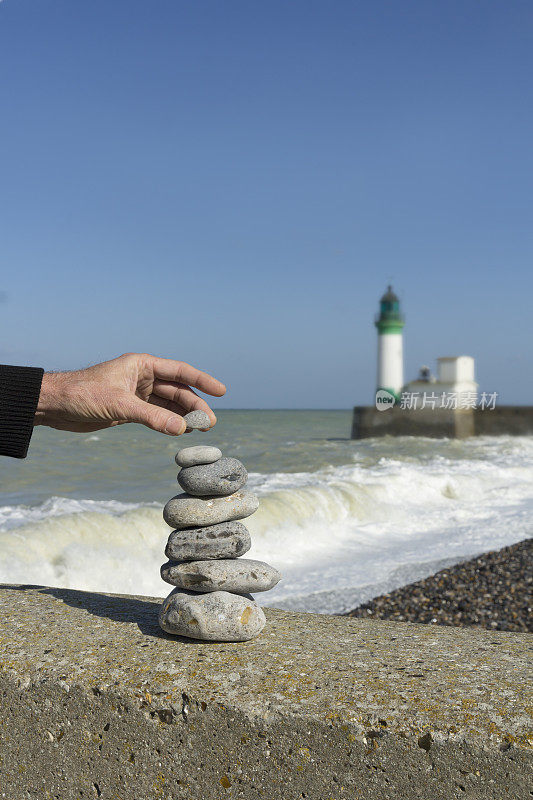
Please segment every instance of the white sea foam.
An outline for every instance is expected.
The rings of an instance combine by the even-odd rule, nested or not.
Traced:
[[[250,474],[249,486],[261,495],[260,510],[247,521],[254,544],[249,556],[269,561],[283,572],[283,580],[273,591],[257,598],[268,605],[324,612],[344,611],[371,597],[427,575],[441,567],[489,549],[502,547],[532,535],[533,440],[488,440],[474,459],[436,457],[399,459],[382,458],[371,467],[356,463],[314,472]],[[8,583],[34,583],[92,590],[164,596],[168,588],[159,577],[159,566],[164,560],[163,550],[169,530],[162,520],[160,506],[55,497],[36,507],[6,506],[0,509],[0,581]]]
[[[138,508],[138,504],[124,503],[112,500],[106,501],[89,500],[59,497],[51,497],[42,504],[37,506],[14,505],[0,507],[0,530],[5,531],[31,522],[34,523],[71,514],[81,514],[85,512],[117,514],[127,510]]]

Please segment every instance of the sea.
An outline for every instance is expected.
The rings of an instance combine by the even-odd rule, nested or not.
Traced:
[[[488,550],[501,548],[533,535],[533,437],[482,437],[463,440],[391,437],[354,441],[350,440],[351,412],[332,410],[220,410],[216,427],[207,433],[195,432],[176,439],[130,424],[92,434],[73,434],[37,427],[27,460],[0,459],[0,582],[29,584],[162,597],[171,590],[158,575],[169,530],[162,518],[163,503],[179,491],[174,455],[180,446],[211,444],[244,463],[249,473],[248,487],[260,496],[260,509],[246,521],[254,543],[247,557],[265,560],[279,569],[284,577],[272,591],[255,597],[264,606],[320,613],[343,613],[369,599]]]

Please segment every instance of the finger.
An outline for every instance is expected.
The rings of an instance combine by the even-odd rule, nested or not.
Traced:
[[[190,365],[185,362],[177,361],[150,356],[151,362],[155,377],[160,380],[186,384],[194,387],[212,396],[221,396],[225,394],[226,390],[225,385],[209,374],[201,371]]]
[[[186,431],[186,423],[180,415],[166,408],[154,404],[148,403],[138,398],[133,398],[128,409],[128,414],[130,421],[140,423],[154,430],[170,435],[180,435]]]
[[[162,398],[155,394],[152,394],[148,400],[148,403],[153,404],[171,411],[178,414],[183,415],[184,411],[183,406],[173,402],[172,400]],[[206,431],[211,429],[216,423],[216,418],[209,408],[208,411],[208,415],[210,419],[209,428],[201,429]],[[185,432],[188,433],[193,429],[187,428]]]
[[[175,406],[175,410],[184,414],[194,410],[201,410],[207,413],[210,419],[212,427],[216,424],[216,417],[209,405],[201,398],[188,386],[171,382],[156,380],[153,386],[153,395],[171,401]]]

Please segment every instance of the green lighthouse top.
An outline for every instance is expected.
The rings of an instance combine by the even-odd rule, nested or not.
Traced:
[[[399,299],[393,290],[390,284],[380,301],[380,311],[374,320],[379,333],[401,333],[405,323],[403,315],[401,313]]]

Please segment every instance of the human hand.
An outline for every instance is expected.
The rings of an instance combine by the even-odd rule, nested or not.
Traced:
[[[192,386],[212,396],[223,396],[227,388],[220,381],[184,362],[160,358],[145,354],[130,353],[76,372],[44,373],[34,424],[77,432],[89,432],[129,422],[141,423],[154,430],[170,435],[179,435],[185,432],[186,425],[181,415],[194,410],[205,410],[214,426],[216,417],[206,402],[193,391]]]

